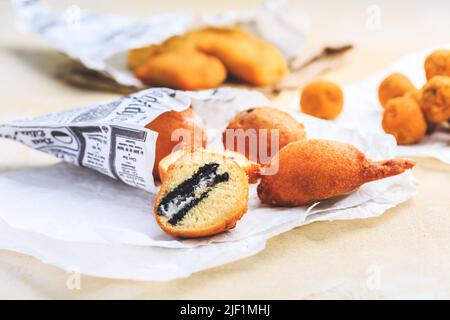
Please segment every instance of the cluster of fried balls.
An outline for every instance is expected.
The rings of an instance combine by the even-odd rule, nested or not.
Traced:
[[[430,54],[426,59],[424,64],[427,81],[421,90],[417,89],[408,78],[399,73],[392,74],[382,81],[379,87],[378,94],[380,103],[384,109],[382,121],[382,126],[385,132],[393,135],[396,139],[398,144],[403,145],[409,145],[418,143],[424,139],[425,135],[433,132],[437,126],[450,120],[450,50],[437,50]]]

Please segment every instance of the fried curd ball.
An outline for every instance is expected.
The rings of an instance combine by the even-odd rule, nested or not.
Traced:
[[[137,78],[150,85],[163,85],[178,89],[190,90],[212,88],[219,86],[225,79],[228,72],[236,78],[255,86],[262,86],[276,83],[284,76],[288,69],[286,60],[278,50],[269,44],[238,27],[231,27],[215,28],[211,27],[192,31],[182,36],[171,37],[160,45],[154,45],[143,48],[131,50],[128,56],[128,67],[134,71]]]
[[[425,84],[425,85],[422,89],[422,97],[420,105],[426,117],[430,122],[435,123],[439,123],[444,122],[450,119],[450,77],[442,76],[435,76]]]
[[[382,121],[382,126],[385,132],[393,135],[396,139],[398,144],[403,145],[408,145],[420,142],[424,137],[427,130],[427,123],[418,103],[413,98],[407,97],[400,97],[389,100],[389,101],[384,109]]]
[[[191,108],[185,110],[180,112],[174,111],[169,111],[161,114],[146,126],[146,128],[158,133],[156,144],[156,149],[155,160],[153,170],[153,174],[155,178],[160,179],[158,167],[161,160],[174,151],[175,148],[179,149],[189,147],[205,147],[207,141],[203,123],[200,117],[195,114]]]
[[[317,201],[328,199],[338,196],[347,194],[365,183],[400,174],[416,165],[413,161],[404,159],[395,159],[377,162],[367,159],[363,153],[351,145],[335,141],[310,139],[291,143],[281,149],[277,156],[273,158],[272,162],[278,161],[279,171],[273,175],[262,175],[260,183],[257,188],[258,196],[263,203],[276,206],[299,206],[313,203]]]
[[[271,158],[282,148],[289,143],[294,141],[306,139],[306,132],[303,124],[299,122],[289,114],[276,108],[266,107],[255,107],[238,113],[231,121],[223,133],[223,142],[225,149],[242,153],[250,160],[260,163],[267,162],[263,157]],[[272,140],[277,138],[278,148],[272,145]],[[277,130],[278,136],[273,133]],[[262,149],[265,145],[266,150]]]
[[[381,106],[385,107],[388,101],[393,98],[400,97],[404,95],[415,88],[409,79],[403,75],[399,73],[393,73],[382,81],[379,87],[378,94],[379,99]]]
[[[304,87],[302,90],[300,102],[300,107],[301,111],[312,116],[329,120],[334,119],[341,113],[343,106],[343,93],[340,87],[335,83],[327,81],[314,81]]]
[[[438,50],[427,56],[424,64],[427,80],[429,80],[435,76],[439,75],[446,76],[450,77],[450,50]]]

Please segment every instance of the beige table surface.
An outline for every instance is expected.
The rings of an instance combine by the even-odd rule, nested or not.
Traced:
[[[0,251],[0,298],[191,298],[195,299],[216,298],[230,299],[261,298],[450,298],[450,167],[432,159],[420,159],[414,173],[419,182],[416,197],[376,218],[349,221],[316,223],[290,231],[270,240],[265,250],[257,255],[240,261],[195,274],[188,278],[164,283],[150,282],[118,281],[82,276],[81,290],[69,290],[66,286],[67,275],[65,271],[43,263],[31,257],[7,251]],[[428,47],[448,43],[450,38],[450,1],[408,1],[408,6],[386,1],[340,1],[308,0],[294,3],[309,15],[311,22],[310,45],[348,41],[355,43],[356,48],[340,67],[327,74],[327,78],[346,84],[366,77],[406,53]],[[44,113],[111,99],[115,94],[82,90],[69,86],[58,79],[58,68],[68,60],[47,47],[34,37],[16,33],[9,1],[0,0],[0,121],[17,117]],[[86,8],[132,15],[141,17],[169,10],[186,11],[217,12],[224,9],[247,8],[257,5],[260,1],[73,1],[57,1],[61,8],[73,4]],[[0,141],[0,172],[27,165],[53,163],[52,158],[8,141]],[[370,22],[373,3],[377,3],[381,18],[379,28],[372,28]]]

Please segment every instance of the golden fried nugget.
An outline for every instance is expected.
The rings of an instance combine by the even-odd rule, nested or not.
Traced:
[[[291,142],[299,140],[306,139],[306,133],[303,124],[299,122],[289,114],[278,109],[267,107],[257,107],[240,112],[231,120],[223,134],[223,142],[225,149],[243,153],[248,159],[259,163],[264,162],[262,157],[266,157],[271,158],[280,149]],[[278,148],[272,144],[272,140],[277,138]],[[272,148],[277,150],[273,151]]]
[[[365,183],[400,174],[416,165],[413,161],[403,159],[374,162],[366,158],[364,154],[351,145],[335,141],[323,140],[304,140],[291,143],[281,149],[278,155],[272,159],[272,162],[279,161],[279,171],[273,175],[263,175],[257,189],[260,200],[264,203],[277,206],[300,206],[346,194],[354,190]]]
[[[300,107],[301,111],[312,116],[324,119],[335,119],[341,112],[343,108],[343,93],[341,89],[337,84],[327,81],[314,81],[305,86],[302,90],[300,102]]]
[[[420,106],[422,97],[422,91],[418,89],[414,89],[409,91],[402,97],[411,98]],[[437,125],[436,124],[431,122],[424,116],[426,123],[427,128],[426,133],[427,134],[432,134],[435,130],[437,127]]]
[[[379,87],[378,94],[379,100],[382,106],[385,107],[388,101],[393,98],[400,97],[407,93],[415,88],[411,81],[403,75],[399,73],[393,73],[382,81]]]
[[[224,63],[229,73],[239,79],[256,86],[262,86],[274,84],[280,80],[286,73],[288,69],[286,60],[282,54],[274,47],[268,43],[252,35],[239,27],[223,28],[217,28],[212,27],[190,32],[187,37],[196,44],[197,48],[201,51],[216,57]]]
[[[194,90],[214,88],[220,86],[226,78],[226,70],[224,65],[216,58],[205,54],[197,50],[185,49],[174,51],[168,51],[160,53],[154,55],[143,64],[135,69],[135,73],[136,77],[145,83],[154,86],[160,86],[183,90]]]
[[[424,138],[427,128],[426,121],[418,103],[410,97],[398,97],[388,101],[383,113],[382,126],[385,132],[393,135],[396,139],[398,144],[402,145],[406,145],[418,143]]]
[[[450,50],[438,50],[427,56],[424,64],[427,80],[429,80],[433,77],[438,75],[445,76],[450,76]]]
[[[205,147],[207,141],[202,120],[195,114],[191,108],[189,108],[181,112],[171,111],[163,113],[146,125],[146,128],[158,133],[155,151],[156,149],[155,160],[153,170],[153,174],[155,178],[159,178],[159,162],[165,157],[175,150],[173,148],[193,147],[191,148],[201,147]],[[174,135],[174,134],[177,129],[180,134]]]
[[[426,117],[429,121],[433,123],[437,123],[444,122],[450,119],[450,77],[442,76],[435,76],[430,80],[426,83],[422,90],[422,97],[420,105]]]

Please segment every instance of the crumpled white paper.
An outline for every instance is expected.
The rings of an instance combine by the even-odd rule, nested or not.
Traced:
[[[273,208],[260,204],[254,186],[250,190],[249,210],[233,230],[209,238],[184,240],[171,237],[159,229],[153,218],[153,196],[141,190],[133,188],[90,170],[61,163],[56,165],[21,169],[0,174],[0,194],[5,195],[0,203],[0,247],[32,255],[43,261],[64,268],[75,266],[86,274],[104,277],[144,280],[167,280],[187,276],[194,272],[246,257],[262,250],[269,238],[298,226],[317,221],[374,217],[408,199],[415,194],[414,180],[410,172],[394,177],[366,184],[349,195],[326,201],[310,207],[286,208]],[[298,119],[304,122],[310,137],[334,139],[354,144],[371,158],[377,160],[392,157],[396,143],[392,137],[384,134],[367,134],[341,128],[328,122],[295,113]]]
[[[98,71],[126,86],[142,87],[142,83],[138,80],[126,66],[126,55],[129,49],[160,43],[171,36],[182,34],[190,30],[212,25],[219,26],[238,24],[277,47],[288,59],[297,55],[305,43],[308,26],[308,20],[299,10],[289,10],[288,0],[275,0],[267,1],[259,8],[244,12],[231,11],[213,16],[198,15],[181,13],[169,13],[140,20],[125,16],[102,13],[94,13],[72,6],[65,11],[54,9],[41,0],[13,0],[17,25],[20,30],[35,34],[41,38],[52,47],[74,59],[78,60],[87,68]]]
[[[421,88],[426,82],[424,67],[424,63],[426,56],[436,49],[445,48],[449,49],[450,45],[445,45],[438,48],[429,49],[413,53],[402,58],[395,62],[387,68],[376,74],[364,81],[351,85],[345,87],[345,104],[344,111],[341,116],[337,119],[337,122],[356,129],[361,128],[368,129],[378,132],[384,132],[381,126],[382,114],[382,108],[379,103],[377,97],[379,85],[383,79],[393,72],[399,72],[405,74],[413,83],[417,88]],[[419,144],[406,146],[397,146],[395,155],[404,156],[434,157],[450,165],[450,132],[437,131],[427,137]]]

